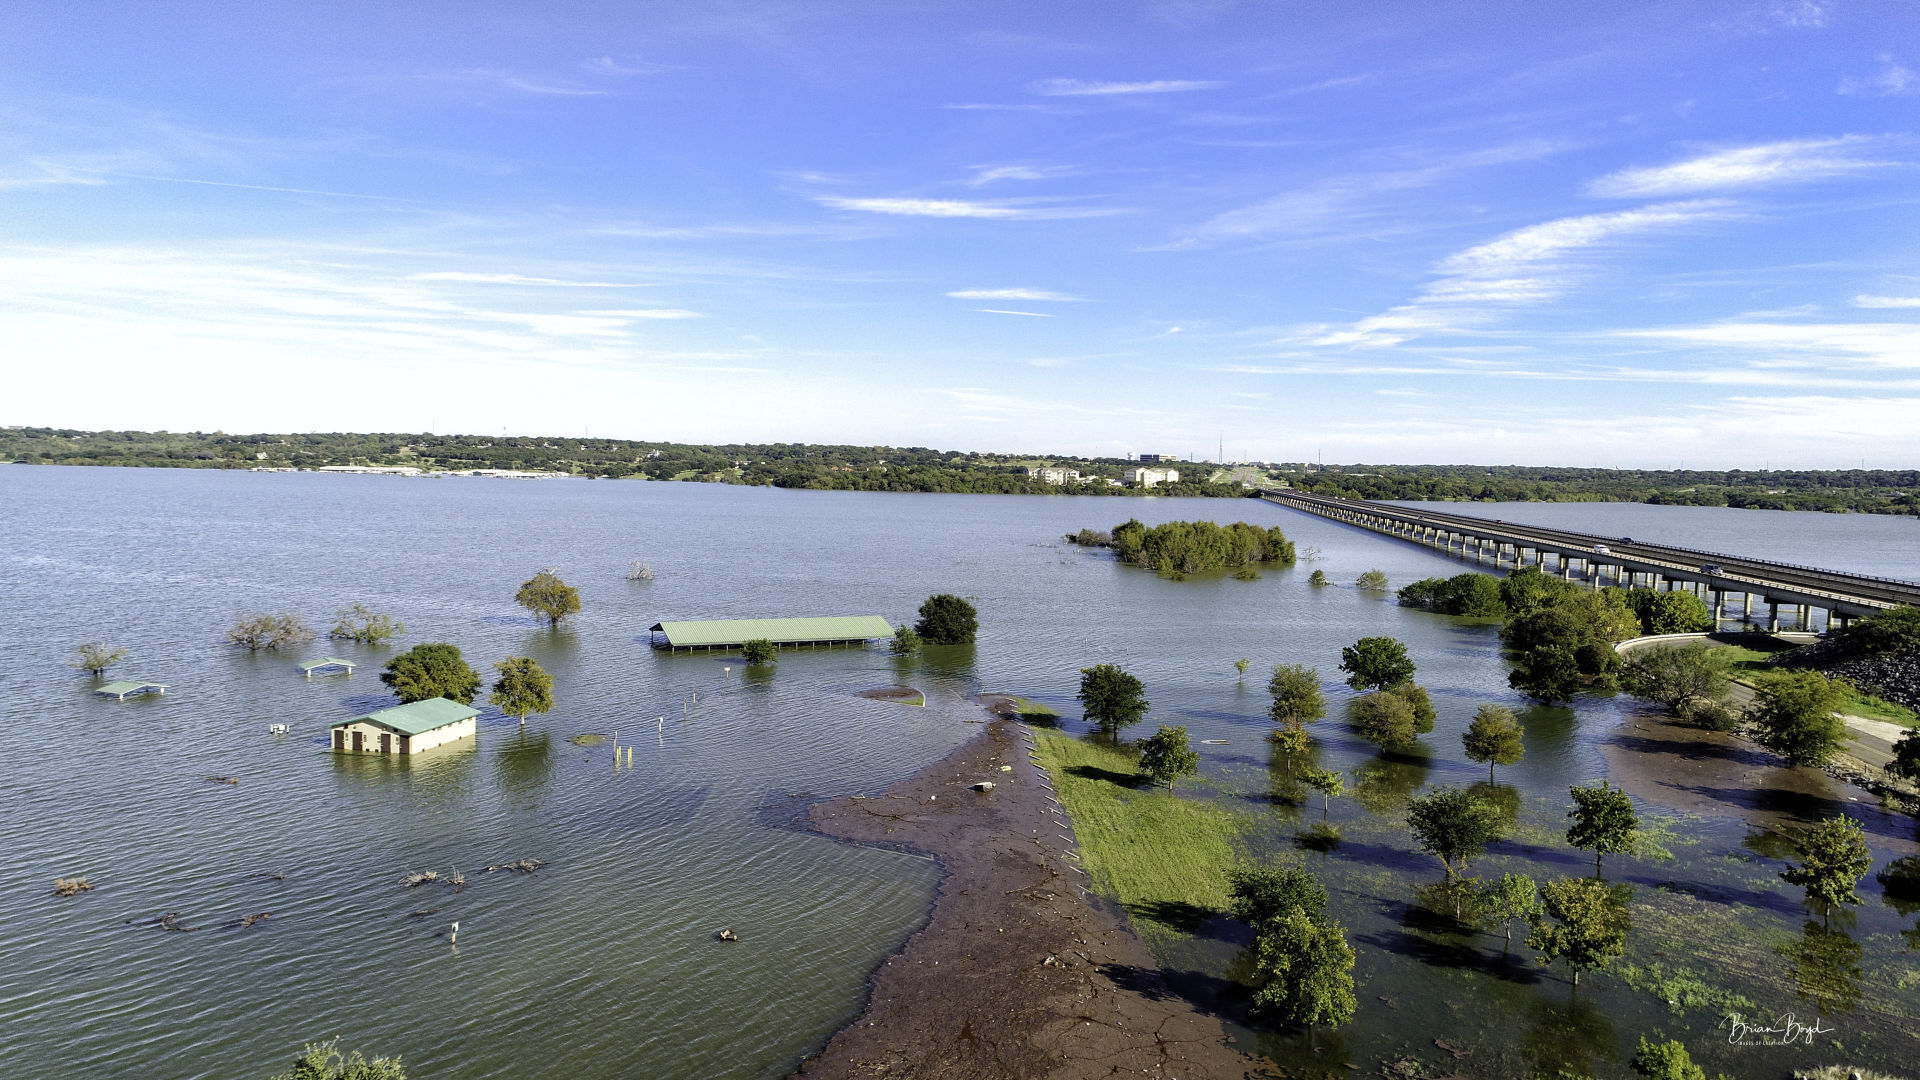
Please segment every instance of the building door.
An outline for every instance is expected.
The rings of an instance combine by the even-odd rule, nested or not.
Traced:
[[[346,734],[345,729],[334,729],[332,742],[334,751],[340,751],[345,749],[345,742]]]
[[[402,734],[399,740],[399,753],[403,755],[410,755],[410,736]]]
[[[392,737],[390,733],[383,732],[380,736],[380,752],[385,753],[391,753],[392,749]]]
[[[354,730],[352,734],[352,748],[354,752],[359,752],[363,750],[364,744],[364,733],[359,730]]]

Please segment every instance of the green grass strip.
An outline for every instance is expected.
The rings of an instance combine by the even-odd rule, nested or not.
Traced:
[[[1253,816],[1143,785],[1133,754],[1063,735],[1036,734],[1038,761],[1046,768],[1071,819],[1085,865],[1098,892],[1120,903],[1144,938],[1186,935],[1206,916],[1225,907],[1227,872],[1237,860],[1235,840],[1251,826]]]

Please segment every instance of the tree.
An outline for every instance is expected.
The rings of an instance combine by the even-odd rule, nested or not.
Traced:
[[[74,658],[68,663],[73,668],[90,672],[95,677],[101,676],[110,667],[123,661],[129,653],[125,648],[94,642],[80,644],[75,649]]]
[[[1356,588],[1366,591],[1384,591],[1388,588],[1389,582],[1387,575],[1378,569],[1370,569],[1359,576],[1356,580]]]
[[[1241,865],[1228,871],[1228,910],[1237,918],[1256,929],[1293,911],[1301,912],[1316,922],[1323,917],[1327,901],[1325,889],[1311,872],[1293,863],[1281,863],[1273,866]]]
[[[1233,661],[1233,665],[1239,678],[1243,679],[1246,672],[1252,661],[1250,658],[1241,658]]]
[[[1538,700],[1550,704],[1570,702],[1582,685],[1577,649],[1554,646],[1540,646],[1528,650],[1521,655],[1519,666],[1507,676],[1510,687]]]
[[[1342,649],[1341,670],[1348,672],[1347,685],[1356,690],[1370,689],[1383,690],[1410,680],[1416,671],[1404,644],[1392,637],[1365,637]]]
[[[1603,969],[1624,954],[1625,939],[1631,928],[1630,889],[1626,885],[1611,886],[1597,879],[1563,879],[1540,886],[1540,912],[1534,916],[1526,945],[1537,952],[1540,964],[1549,965],[1557,959],[1566,959],[1576,987],[1581,971]]]
[[[1872,853],[1865,840],[1862,826],[1850,817],[1840,815],[1824,819],[1798,836],[1795,845],[1802,862],[1781,872],[1780,876],[1789,883],[1804,886],[1807,902],[1829,909],[1844,904],[1859,905],[1862,901],[1855,889],[1858,882],[1872,868]]]
[[[378,1057],[368,1060],[358,1051],[343,1055],[338,1051],[336,1039],[327,1043],[307,1044],[290,1070],[276,1075],[269,1080],[406,1080],[400,1057]]]
[[[919,618],[915,628],[917,633],[926,643],[934,645],[955,645],[974,643],[978,626],[976,609],[963,598],[950,594],[938,594],[928,598],[919,608]]]
[[[1702,642],[1692,642],[1682,645],[1651,645],[1634,650],[1622,664],[1621,683],[1630,693],[1659,703],[1678,716],[1690,702],[1717,703],[1725,701],[1729,694],[1727,679],[1729,664],[1725,650],[1714,649]]]
[[[1410,683],[1404,683],[1391,689],[1373,692],[1354,700],[1349,708],[1357,733],[1385,750],[1399,749],[1410,745],[1421,735],[1433,730],[1436,715],[1425,689]]]
[[[1539,901],[1536,883],[1529,876],[1505,872],[1499,880],[1481,890],[1481,903],[1489,918],[1501,921],[1509,946],[1512,938],[1512,924],[1514,920],[1531,921],[1539,913]]]
[[[1355,958],[1340,924],[1318,923],[1297,909],[1259,927],[1252,947],[1255,1008],[1272,1013],[1287,1022],[1338,1026],[1350,1020],[1357,1007],[1352,974]]]
[[[1879,611],[1853,622],[1838,632],[1839,638],[1850,651],[1861,654],[1870,655],[1910,648],[1920,645],[1920,606],[1903,604],[1892,608]]]
[[[1320,719],[1326,714],[1326,704],[1316,669],[1298,664],[1276,664],[1268,684],[1268,690],[1273,699],[1269,711],[1270,718],[1277,724],[1297,728]]]
[[[1156,783],[1163,784],[1171,790],[1178,777],[1197,773],[1199,756],[1190,746],[1187,729],[1183,726],[1162,725],[1154,735],[1141,742],[1140,747],[1139,768]]]
[[[1549,576],[1537,565],[1520,567],[1499,581],[1502,605],[1511,618],[1520,618],[1557,605],[1579,589],[1570,582]]]
[[[777,663],[777,646],[769,639],[762,638],[745,641],[742,646],[743,657],[748,664]]]
[[[1715,622],[1711,611],[1700,597],[1691,592],[1649,592],[1649,600],[1642,606],[1634,604],[1631,596],[1628,601],[1640,614],[1643,629],[1649,634],[1680,634],[1705,632],[1713,629]]]
[[[1634,1072],[1651,1080],[1707,1080],[1705,1071],[1693,1062],[1684,1045],[1675,1039],[1650,1043],[1645,1036],[1641,1036],[1629,1065]]]
[[[1444,579],[1438,578],[1422,579],[1400,589],[1396,596],[1402,605],[1420,608],[1442,614],[1497,619],[1505,614],[1505,606],[1501,599],[1499,579],[1484,573],[1468,572]]]
[[[1920,730],[1912,730],[1905,735],[1893,746],[1894,756],[1886,767],[1886,771],[1894,776],[1912,781],[1920,781]]]
[[[556,629],[561,622],[582,609],[577,589],[565,584],[553,568],[544,568],[522,585],[516,594],[515,601],[539,618],[547,620],[551,629]]]
[[[1577,848],[1594,851],[1596,860],[1596,878],[1600,873],[1602,855],[1632,852],[1639,833],[1638,821],[1630,799],[1624,791],[1612,788],[1605,779],[1598,786],[1588,787],[1575,786],[1569,789],[1575,805],[1566,815],[1574,820],[1566,835],[1568,843]]]
[[[1320,569],[1315,569],[1310,574],[1308,580],[1309,585],[1315,587],[1323,587],[1330,583],[1324,571]]]
[[[1518,762],[1524,754],[1523,731],[1512,711],[1496,704],[1480,706],[1463,737],[1464,751],[1469,760],[1487,763],[1489,767],[1489,783],[1494,782],[1496,765],[1511,765]]]
[[[1099,664],[1092,668],[1081,670],[1081,682],[1077,697],[1083,707],[1083,715],[1110,736],[1117,735],[1120,729],[1143,720],[1149,708],[1142,681],[1118,667],[1107,664]]]
[[[380,645],[405,632],[405,625],[388,615],[375,611],[363,603],[356,602],[351,607],[340,609],[337,613],[337,619],[328,636],[333,639],[350,640],[361,644]]]
[[[1442,862],[1449,882],[1500,835],[1500,823],[1495,809],[1463,789],[1446,786],[1437,786],[1408,800],[1407,824],[1417,844]]]
[[[511,656],[493,666],[499,675],[488,698],[489,703],[502,709],[507,715],[515,717],[523,727],[530,713],[546,713],[553,708],[553,679],[533,657]]]
[[[261,613],[240,618],[227,631],[227,642],[247,648],[251,653],[263,650],[277,650],[284,646],[299,644],[312,640],[315,635],[296,613],[271,614]]]
[[[912,626],[903,624],[897,628],[893,637],[889,643],[889,651],[896,655],[910,656],[918,654],[922,647],[922,640]]]
[[[1330,807],[1330,797],[1343,793],[1344,787],[1344,775],[1335,769],[1310,768],[1303,771],[1301,781],[1323,795],[1323,818]]]
[[[1754,699],[1746,713],[1746,720],[1757,728],[1756,741],[1795,765],[1822,766],[1847,745],[1846,723],[1834,714],[1843,699],[1843,692],[1821,673],[1802,669],[1769,674],[1756,683]]]
[[[424,643],[395,656],[389,660],[380,676],[382,683],[392,688],[403,704],[440,697],[470,705],[481,685],[481,676],[465,662],[458,647],[448,643]]]

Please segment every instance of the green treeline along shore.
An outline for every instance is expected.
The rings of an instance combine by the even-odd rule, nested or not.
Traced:
[[[1164,462],[1182,473],[1182,482],[1145,489],[1106,485],[1136,463],[1120,458],[976,453],[903,447],[772,443],[708,445],[568,437],[326,433],[245,435],[195,432],[87,431],[41,427],[0,427],[0,461],[40,464],[199,468],[315,468],[332,465],[411,466],[427,470],[499,469],[553,471],[593,477],[630,477],[813,489],[1015,494],[1089,494],[1241,497],[1249,493],[1242,483],[1283,483],[1316,494],[1383,500],[1542,502],[1597,501],[1920,515],[1920,470],[1625,470],[1523,466],[1262,463],[1228,468],[1204,462]],[[1028,469],[1044,466],[1076,469],[1087,483],[1056,485],[1026,474]]]

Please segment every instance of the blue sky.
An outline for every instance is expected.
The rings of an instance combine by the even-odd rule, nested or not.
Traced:
[[[0,423],[186,429],[498,432],[709,441],[822,441],[1072,454],[1160,453],[1293,460],[1611,465],[1914,467],[1920,445],[1920,3],[1804,0],[1635,4],[1401,3],[194,4],[93,5],[12,0],[0,31]]]

